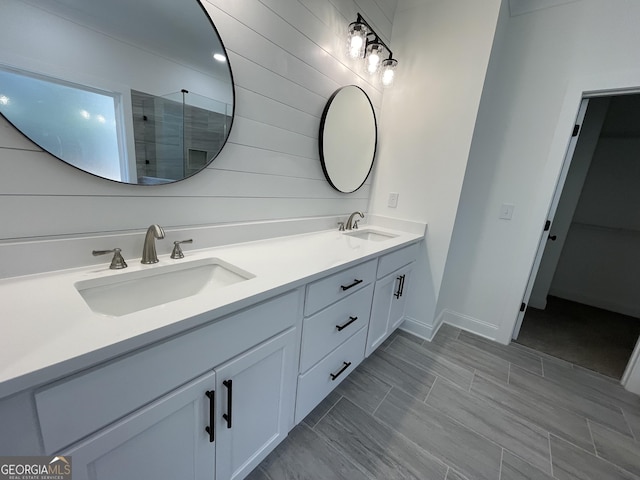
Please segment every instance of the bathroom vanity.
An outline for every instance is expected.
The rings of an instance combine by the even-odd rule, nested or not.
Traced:
[[[1,307],[3,319],[9,319],[1,342],[0,419],[6,427],[0,437],[0,453],[15,455],[71,455],[74,479],[121,479],[162,478],[243,479],[293,428],[402,322],[412,269],[423,235],[375,226],[347,232],[325,231],[185,252],[185,259],[174,260],[162,255],[157,265],[141,265],[132,259],[127,270],[108,270],[108,264],[0,280],[3,297],[17,300]],[[142,300],[145,284],[162,293],[165,275],[169,284],[182,282],[175,272],[190,279],[205,275],[195,294],[187,289],[174,301],[147,306]],[[121,303],[110,297],[112,290],[124,298]],[[37,304],[28,300],[34,295],[41,297]],[[126,288],[135,293],[127,300]]]

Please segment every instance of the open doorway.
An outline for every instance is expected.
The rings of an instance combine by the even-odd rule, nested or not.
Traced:
[[[514,333],[517,342],[617,379],[622,377],[640,333],[640,94],[590,98],[571,157],[570,163],[558,202],[538,270],[532,273],[532,289],[524,319]]]

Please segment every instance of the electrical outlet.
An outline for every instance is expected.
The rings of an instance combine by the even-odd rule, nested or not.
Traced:
[[[515,205],[511,204],[503,203],[500,210],[500,214],[499,219],[511,220],[512,218],[515,207]]]
[[[397,193],[391,192],[393,193],[389,193],[388,200],[388,207],[392,208],[396,208],[398,203],[399,193]]]

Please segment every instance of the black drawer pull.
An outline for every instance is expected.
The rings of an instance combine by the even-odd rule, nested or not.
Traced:
[[[225,419],[227,423],[227,427],[228,429],[232,428],[232,380],[226,380],[222,383],[227,389],[227,413],[223,414],[223,419]]]
[[[209,435],[209,441],[214,443],[215,437],[215,391],[206,391],[205,394],[209,399],[210,425],[205,428],[205,430]]]
[[[354,279],[354,282],[351,284],[346,286],[342,285],[341,284],[341,288],[344,292],[345,291],[363,282],[363,280],[361,279]]]
[[[357,320],[358,319],[357,315],[356,317],[349,316],[349,321],[342,325],[336,325],[336,329],[339,331],[341,331],[348,326]]]
[[[397,290],[394,294],[395,298],[399,299],[401,295],[402,277],[403,276],[399,276],[395,279],[398,280],[398,286]]]
[[[351,362],[343,362],[343,365],[341,369],[336,373],[335,374],[331,373],[330,376],[332,381],[334,381],[347,369],[351,366]]]
[[[404,288],[406,275],[404,273],[401,277],[400,293],[400,297],[402,297],[404,292]]]

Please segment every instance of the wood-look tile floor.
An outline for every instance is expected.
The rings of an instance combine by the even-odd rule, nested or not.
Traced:
[[[433,342],[427,342],[400,331],[394,334],[291,432],[286,440],[260,464],[248,478],[252,480],[408,479],[461,480],[640,479],[640,397],[626,391],[612,379],[516,344],[503,346],[444,324]]]

